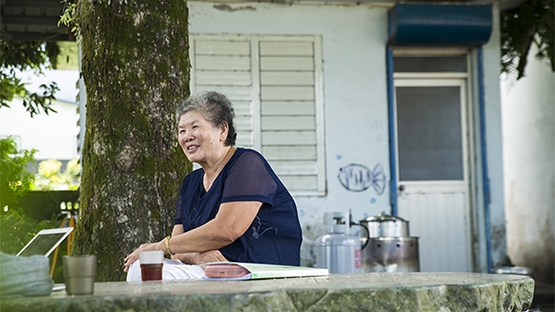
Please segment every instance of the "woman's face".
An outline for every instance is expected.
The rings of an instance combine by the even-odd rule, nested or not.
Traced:
[[[219,157],[220,153],[219,151],[224,148],[224,144],[227,133],[227,127],[214,127],[199,111],[190,111],[180,116],[178,127],[178,141],[189,161],[198,163],[202,166],[211,160]]]

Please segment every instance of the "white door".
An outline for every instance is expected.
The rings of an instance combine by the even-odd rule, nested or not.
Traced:
[[[472,261],[470,207],[468,166],[466,106],[466,79],[448,78],[440,79],[395,78],[397,146],[397,157],[398,215],[409,221],[410,233],[412,237],[419,237],[419,252],[420,268],[422,272],[473,272]]]

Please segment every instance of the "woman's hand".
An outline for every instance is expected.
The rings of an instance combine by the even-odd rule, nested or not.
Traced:
[[[223,256],[219,250],[211,250],[205,252],[197,253],[193,258],[193,264],[197,264],[198,265],[211,262],[228,262],[228,260]]]
[[[193,265],[198,265],[211,262],[228,262],[228,260],[223,256],[219,250],[209,250],[211,251],[201,252],[179,253],[172,255],[172,259],[179,260],[186,264]]]
[[[161,250],[165,252],[165,243],[163,239],[162,241],[155,243],[149,243],[143,244],[124,259],[124,272],[128,272],[129,268],[134,262],[138,260],[140,256],[140,252],[144,251],[155,250]]]

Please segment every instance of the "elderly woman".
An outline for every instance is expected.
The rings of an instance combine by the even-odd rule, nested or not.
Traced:
[[[302,237],[296,206],[292,197],[263,156],[254,150],[235,147],[236,133],[233,123],[234,111],[228,97],[216,92],[203,92],[192,96],[179,106],[177,113],[178,125],[178,141],[189,161],[198,163],[201,168],[195,170],[184,178],[178,198],[172,235],[159,242],[142,245],[125,258],[125,270],[128,274],[128,280],[141,279],[131,276],[134,270],[140,271],[137,265],[140,252],[148,250],[161,250],[172,255],[174,265],[164,265],[164,279],[201,277],[203,271],[197,266],[189,266],[183,264],[201,264],[209,262],[227,261],[289,265],[300,265],[300,248]]]

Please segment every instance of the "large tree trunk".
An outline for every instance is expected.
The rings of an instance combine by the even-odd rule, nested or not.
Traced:
[[[80,195],[81,209],[72,254],[93,254],[97,256],[97,281],[111,281],[124,279],[123,258],[142,243],[160,240],[171,231],[180,181],[191,169],[177,142],[177,135],[175,115],[176,102],[188,96],[189,69],[187,15],[187,3],[182,0],[80,0],[80,22],[82,34],[82,70],[87,93],[86,132],[82,154],[83,168]]]

